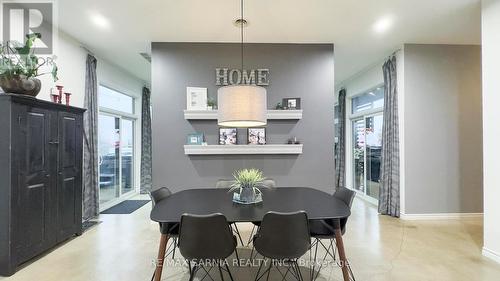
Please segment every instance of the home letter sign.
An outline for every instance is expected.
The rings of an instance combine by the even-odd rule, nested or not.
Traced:
[[[240,84],[247,85],[252,85],[265,86],[269,85],[269,69],[243,70],[242,72],[240,69],[216,68],[215,71],[216,85],[219,86],[236,85]]]

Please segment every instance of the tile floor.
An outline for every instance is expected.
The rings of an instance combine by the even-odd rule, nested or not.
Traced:
[[[377,215],[375,207],[356,198],[353,208],[353,214],[349,222],[345,240],[347,253],[357,280],[362,281],[392,280],[403,281],[489,280],[494,281],[500,280],[500,265],[481,256],[482,238],[482,219],[472,219],[429,221],[406,221]],[[151,205],[148,204],[130,215],[101,215],[99,219],[103,222],[92,228],[79,237],[74,238],[19,269],[16,274],[8,278],[0,277],[1,281],[119,281],[150,280],[154,267],[153,261],[156,255],[159,238],[158,226],[149,220]],[[182,266],[168,267],[164,269],[163,280],[188,280],[187,269]],[[257,268],[246,267],[231,267],[236,280],[253,280]],[[341,280],[341,270],[333,266],[322,269],[319,281],[332,280]],[[251,228],[250,224],[241,224],[240,229],[244,234],[244,239],[249,235]],[[241,257],[248,257],[249,249],[239,249]],[[276,272],[271,276],[271,280],[281,280]],[[218,281],[218,272],[214,270],[214,279]]]

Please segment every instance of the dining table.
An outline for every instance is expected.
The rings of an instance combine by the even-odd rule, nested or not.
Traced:
[[[151,220],[160,223],[180,223],[182,215],[186,214],[203,215],[218,213],[223,214],[229,223],[248,222],[261,222],[265,214],[271,211],[278,212],[287,212],[306,211],[309,220],[321,220],[328,219],[336,221],[351,216],[350,208],[341,200],[323,191],[308,187],[275,187],[262,189],[262,202],[254,204],[241,204],[233,202],[233,193],[227,189],[217,188],[204,188],[188,189],[174,193],[156,204],[153,208],[150,215]],[[334,232],[340,260],[340,266],[342,270],[344,281],[349,281],[349,275],[346,254],[340,229],[335,228]],[[165,234],[161,234],[154,278],[155,281],[161,281],[166,248],[169,237]]]

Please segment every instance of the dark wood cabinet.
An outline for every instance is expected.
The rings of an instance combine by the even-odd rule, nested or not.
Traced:
[[[0,275],[12,275],[18,265],[30,259],[74,235],[82,232],[82,181],[83,109],[56,104],[20,95],[0,94]]]

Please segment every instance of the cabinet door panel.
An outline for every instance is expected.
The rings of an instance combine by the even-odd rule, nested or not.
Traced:
[[[75,114],[59,112],[59,156],[58,199],[58,216],[59,240],[63,240],[72,235],[81,232],[81,188],[82,178],[81,174],[82,164],[82,130],[81,117]]]
[[[17,148],[15,150],[17,154],[18,180],[19,184],[17,192],[17,210],[18,214],[16,226],[17,252],[21,260],[29,258],[44,249],[50,246],[54,241],[51,231],[52,227],[51,220],[51,201],[50,166],[48,158],[50,149],[49,145],[50,137],[49,129],[50,123],[50,112],[44,110],[22,106],[18,108],[18,125],[17,138],[14,144]]]

